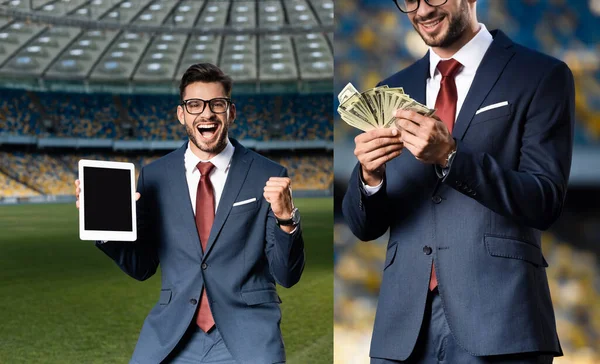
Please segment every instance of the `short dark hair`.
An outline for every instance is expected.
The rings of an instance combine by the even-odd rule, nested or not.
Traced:
[[[202,82],[206,83],[217,82],[221,83],[227,97],[231,97],[232,79],[221,70],[220,68],[213,64],[207,63],[199,63],[191,66],[187,69],[182,77],[179,88],[180,90],[180,100],[183,101],[184,91],[187,86],[195,82]]]

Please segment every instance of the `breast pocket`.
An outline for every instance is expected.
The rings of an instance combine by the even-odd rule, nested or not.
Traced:
[[[483,111],[473,117],[471,124],[471,126],[480,124],[492,121],[500,121],[500,122],[504,119],[508,119],[511,114],[513,105],[509,103],[509,104],[488,110]]]
[[[257,199],[252,200],[252,198],[248,199],[242,199],[241,201],[234,203],[234,205],[231,210],[230,215],[240,214],[243,213],[257,210],[259,205],[259,200]]]

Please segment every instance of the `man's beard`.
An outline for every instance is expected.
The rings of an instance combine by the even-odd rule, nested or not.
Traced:
[[[214,145],[208,145],[204,143],[199,142],[196,137],[197,130],[196,126],[190,127],[186,122],[185,125],[186,133],[190,141],[200,150],[207,153],[213,154],[217,154],[221,152],[227,145],[228,130],[228,115],[227,120],[223,123],[217,119],[211,119],[208,121],[219,124],[219,128],[218,132],[220,133],[216,142]]]
[[[415,19],[413,26],[426,44],[431,47],[436,47],[445,48],[450,46],[458,40],[463,34],[469,23],[467,0],[462,0],[458,14],[452,16],[451,21],[448,13],[441,13],[436,11],[433,16],[429,17],[429,19]],[[449,20],[449,23],[447,32],[443,34],[439,34],[434,37],[430,37],[421,33],[418,25],[420,22],[424,22],[435,18],[439,18],[440,15],[445,15],[445,18]]]

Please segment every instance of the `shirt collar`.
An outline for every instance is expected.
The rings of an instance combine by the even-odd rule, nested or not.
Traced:
[[[190,142],[188,142],[188,145],[184,155],[184,162],[186,171],[194,171],[194,170],[199,162],[210,162],[214,165],[217,170],[225,171],[229,165],[234,154],[235,148],[227,138],[227,143],[224,149],[218,154],[212,158],[208,160],[202,160],[195,155],[192,151],[190,147]]]
[[[479,23],[480,29],[476,35],[456,53],[452,57],[463,65],[463,71],[466,70],[474,73],[477,69],[493,40],[491,33],[487,29],[484,24]],[[437,64],[443,59],[430,48],[430,77],[433,78],[437,70]]]

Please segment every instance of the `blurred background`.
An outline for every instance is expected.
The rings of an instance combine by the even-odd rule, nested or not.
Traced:
[[[331,113],[333,72],[333,0],[0,0],[0,267],[0,323],[0,363],[127,363],[146,315],[158,299],[160,283],[159,274],[144,282],[136,282],[121,272],[114,263],[89,242],[79,241],[77,212],[73,196],[79,158],[133,162],[136,170],[182,145],[186,135],[176,116],[181,75],[193,63],[214,62],[235,79],[232,98],[239,114],[229,133],[244,145],[286,166],[292,179],[296,204],[302,212],[308,263],[300,284],[289,290],[279,289],[283,314],[282,327],[289,363],[332,363],[333,275],[332,271],[333,179],[333,118]]]
[[[555,363],[600,363],[600,46],[600,0],[478,0],[477,5],[478,18],[489,30],[501,29],[514,41],[566,61],[574,74],[576,91],[576,121],[575,144],[569,189],[562,216],[552,229],[543,234],[543,252],[549,264],[547,272],[555,310],[559,336],[566,356],[556,359]],[[356,162],[353,139],[358,132],[344,123],[335,112],[335,229],[334,234],[335,286],[334,330],[336,363],[368,363],[368,354],[388,234],[376,241],[362,242],[355,238],[344,223],[341,214],[341,203],[350,173]],[[334,91],[336,95],[349,81],[360,90],[366,90],[425,55],[428,48],[415,31],[405,15],[399,12],[392,0],[336,0],[335,5],[335,68]],[[335,97],[334,110],[338,105]]]

